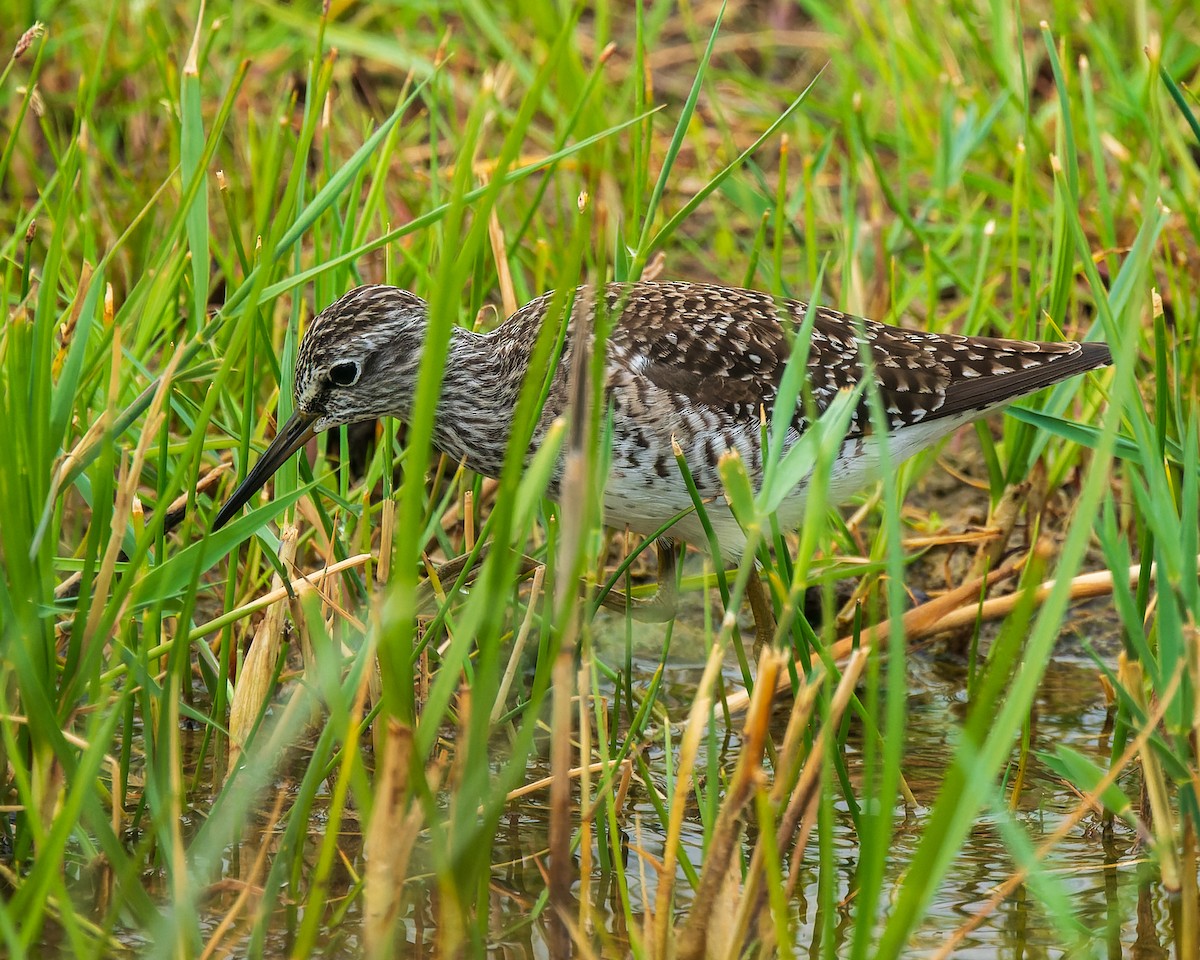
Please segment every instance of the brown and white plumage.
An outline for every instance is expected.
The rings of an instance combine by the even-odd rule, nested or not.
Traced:
[[[612,411],[612,465],[605,496],[605,516],[613,524],[649,534],[692,504],[672,454],[672,437],[679,443],[702,496],[717,498],[721,492],[716,462],[727,449],[737,449],[753,481],[761,479],[760,408],[770,417],[795,333],[804,321],[807,304],[739,288],[680,282],[606,284],[603,298],[613,323],[605,350],[605,389]],[[1112,362],[1104,344],[1033,342],[915,332],[818,307],[808,347],[807,378],[816,412],[824,410],[842,388],[854,386],[862,375],[860,336],[866,339],[886,414],[892,462],[903,460],[970,420],[1066,378]],[[367,285],[352,291],[318,315],[303,338],[296,367],[296,413],[218,515],[216,526],[225,523],[308,436],[335,425],[386,415],[409,417],[427,321],[425,303],[406,290]],[[527,304],[495,330],[479,335],[458,327],[453,331],[434,431],[435,446],[479,473],[495,476],[503,463],[517,397],[553,295],[548,294]],[[879,455],[865,399],[856,411],[833,473],[833,497],[850,494],[873,475]],[[530,453],[568,401],[573,338],[569,329]],[[745,544],[740,530],[718,499],[712,517],[724,554],[738,556]],[[779,510],[783,524],[797,526],[803,514],[805,485],[801,483]],[[678,537],[703,545],[698,519],[688,516],[675,527]],[[798,404],[787,438],[792,444],[807,427],[803,402]],[[593,307],[587,287],[576,292],[580,307]]]

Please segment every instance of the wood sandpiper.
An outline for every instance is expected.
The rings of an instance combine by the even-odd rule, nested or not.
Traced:
[[[605,386],[612,417],[611,466],[604,497],[605,521],[649,536],[676,514],[685,513],[659,548],[659,587],[671,585],[677,541],[704,546],[706,539],[672,450],[678,441],[709,515],[725,560],[742,554],[746,537],[724,502],[717,462],[726,450],[737,450],[753,483],[762,482],[761,415],[770,418],[795,329],[800,330],[808,305],[745,289],[689,282],[606,284],[603,295],[615,319],[605,348]],[[886,416],[890,461],[894,465],[976,418],[1064,379],[1112,363],[1109,348],[1101,343],[1041,342],[918,332],[817,307],[807,355],[808,387],[816,412],[824,410],[842,388],[854,387],[863,375],[861,352],[864,338]],[[217,515],[214,530],[228,522],[294,452],[320,431],[370,418],[410,416],[427,323],[427,304],[412,293],[391,286],[369,285],[352,290],[317,316],[303,337],[295,366],[295,411]],[[514,407],[553,294],[535,299],[494,330],[480,334],[456,327],[452,333],[433,433],[435,448],[479,474],[498,477],[509,441]],[[833,467],[829,494],[835,502],[865,485],[876,474],[881,456],[864,395]],[[528,455],[536,450],[550,424],[567,409],[572,336],[569,330]],[[806,483],[801,482],[778,510],[780,525],[794,529],[803,517]],[[799,401],[787,439],[793,444],[809,422]],[[661,620],[672,612],[667,602],[646,617]],[[560,474],[555,474],[547,495],[557,499]],[[580,287],[577,302],[594,295]]]

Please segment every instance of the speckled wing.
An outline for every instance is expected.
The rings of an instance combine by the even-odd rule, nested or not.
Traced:
[[[609,284],[605,294],[610,310],[621,312],[609,341],[609,362],[665,391],[753,431],[758,431],[760,404],[770,415],[791,348],[780,319],[799,330],[808,306],[797,300],[777,300],[761,292],[694,283],[640,283],[631,285]],[[855,386],[862,375],[860,336],[865,335],[890,429],[991,409],[1076,374],[1112,362],[1104,344],[1046,343],[916,332],[818,307],[807,356],[808,384],[817,413],[824,411],[840,389]],[[851,425],[847,440],[870,433],[871,426],[865,396]],[[801,403],[792,422],[798,433],[807,425]]]
[[[629,285],[610,284],[605,291],[609,310],[621,313],[608,341],[609,365],[626,368],[632,377],[757,432],[760,407],[771,409],[789,354],[789,344],[777,316],[775,302],[770,296],[753,291],[691,283],[641,283]]]

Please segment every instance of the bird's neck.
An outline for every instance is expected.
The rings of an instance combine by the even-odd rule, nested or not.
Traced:
[[[465,460],[468,468],[483,475],[497,477],[502,469],[512,429],[513,415],[532,349],[532,338],[527,341],[488,334],[478,334],[456,327],[452,334],[434,426],[434,446],[453,460]]]

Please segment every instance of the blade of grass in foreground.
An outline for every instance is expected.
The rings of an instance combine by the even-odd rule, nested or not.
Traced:
[[[927,823],[908,872],[880,938],[877,955],[884,958],[899,956],[971,826],[1012,746],[1014,737],[1036,694],[1066,608],[1071,577],[1078,570],[1091,537],[1092,518],[1097,516],[1109,479],[1110,464],[1122,418],[1135,404],[1137,382],[1133,365],[1118,362],[1107,418],[1075,509],[1076,522],[1072,524],[1059,557],[1055,584],[1037,615],[1024,648],[1021,665],[1000,702],[1000,686],[993,684],[991,696],[980,696],[969,715],[964,736]],[[1107,323],[1115,357],[1132,357],[1139,334],[1137,310],[1132,305],[1124,311],[1122,327]],[[1077,232],[1077,242],[1086,266],[1090,266],[1086,238],[1078,227],[1078,206],[1065,205]],[[1140,231],[1156,236],[1164,221],[1160,211],[1144,220]],[[1095,275],[1092,290],[1102,312],[1107,312],[1106,291]],[[1141,257],[1136,270],[1144,275],[1149,257]]]
[[[506,179],[505,175],[518,155],[524,131],[556,64],[565,54],[571,21],[566,21],[559,39],[524,99],[520,113],[503,146],[491,182],[479,193],[480,206],[475,208],[476,218],[465,237],[460,237],[467,208],[476,198],[470,188],[475,148],[484,120],[481,106],[473,112],[455,170],[453,194],[447,203],[446,240],[429,306],[430,318],[409,427],[409,461],[401,490],[398,521],[401,529],[417,527],[423,507],[424,469],[428,461],[442,372],[448,351],[450,332],[457,310],[458,292],[466,286],[466,277],[476,251],[480,249],[487,232],[488,214]],[[381,646],[385,704],[389,712],[406,723],[414,723],[416,714],[412,691],[410,654],[412,634],[415,624],[415,570],[421,543],[402,542],[396,558],[397,574],[389,592],[387,610],[397,632],[392,643]],[[498,530],[501,543],[507,545],[507,530]],[[425,755],[419,731],[417,755]]]
[[[201,111],[200,65],[199,61],[204,7],[202,2],[188,55],[181,72],[180,107],[180,165],[183,189],[186,194],[194,179],[205,180],[206,170],[200,165],[203,157],[205,141]],[[190,254],[192,275],[192,299],[190,313],[189,333],[204,325],[208,295],[210,261],[209,250],[208,195],[203,183],[194,192],[194,197],[185,215],[186,232]]]
[[[694,113],[720,27],[725,13],[727,0],[722,0],[706,47],[702,55],[686,100],[682,109],[656,181],[644,211],[639,211],[642,217],[642,228],[629,278],[633,280],[639,279],[650,250],[650,234],[658,208]]]

